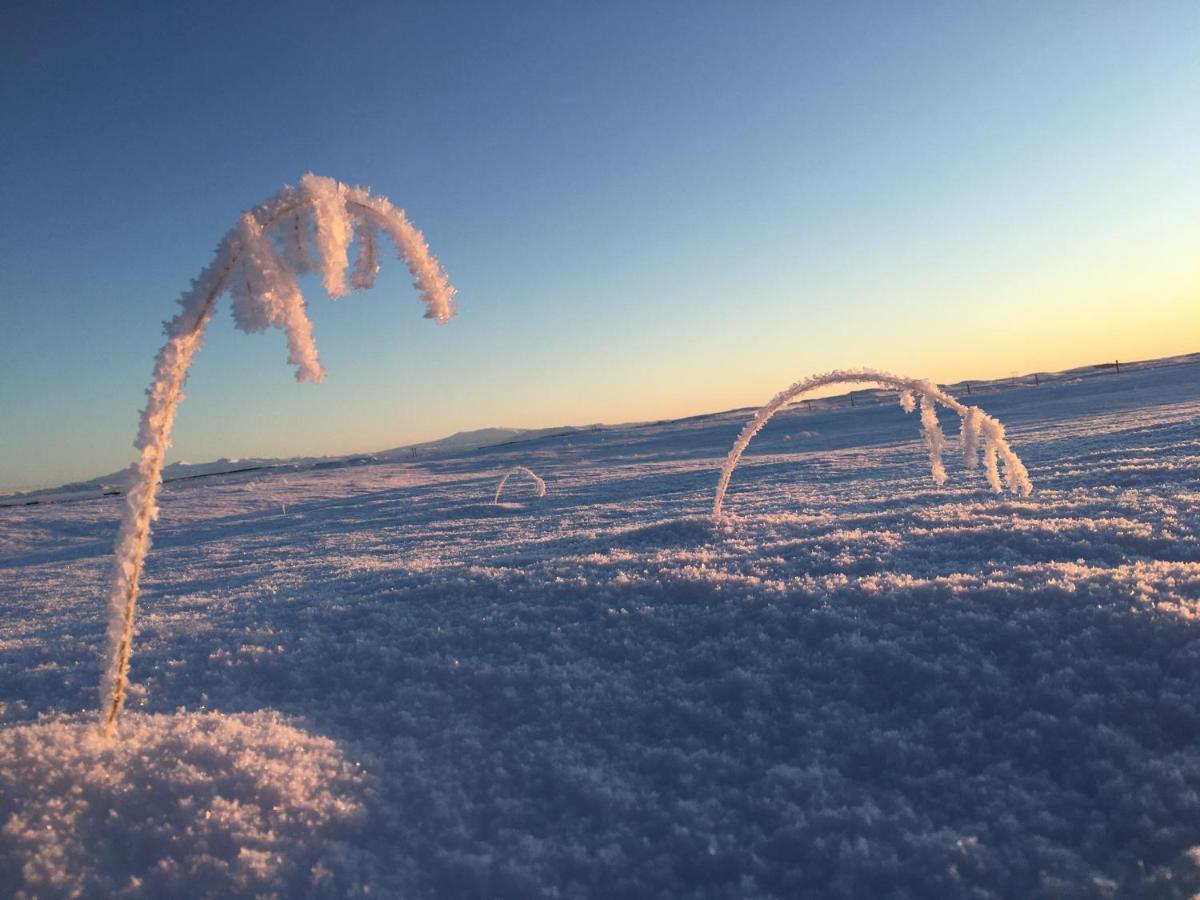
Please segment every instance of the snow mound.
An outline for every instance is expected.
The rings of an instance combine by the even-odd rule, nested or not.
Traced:
[[[18,897],[67,896],[268,896],[340,892],[352,886],[345,883],[353,854],[342,841],[354,836],[369,778],[361,766],[346,759],[335,741],[308,733],[275,713],[143,715],[129,712],[122,719],[117,740],[102,740],[93,715],[61,718],[0,730],[0,881]]]

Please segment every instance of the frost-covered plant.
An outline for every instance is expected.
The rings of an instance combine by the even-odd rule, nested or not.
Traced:
[[[414,278],[414,284],[427,307],[425,316],[442,323],[454,316],[454,289],[421,234],[387,198],[309,172],[296,188],[289,186],[239,219],[236,225],[219,243],[214,258],[179,298],[180,311],[164,326],[167,339],[159,353],[135,445],[142,453],[133,467],[115,552],[109,608],[106,663],[101,688],[103,731],[111,736],[124,701],[137,596],[152,523],[157,515],[156,496],[174,419],[189,366],[214,311],[217,299],[228,289],[236,325],[245,332],[262,331],[271,325],[285,330],[297,380],[322,381],[325,373],[318,357],[297,275],[317,271],[332,298],[346,295],[349,245],[357,237],[357,259],[349,282],[352,289],[372,287],[378,268],[378,232],[388,235]]]
[[[900,403],[905,412],[914,412],[919,397],[922,432],[928,449],[933,480],[940,486],[947,478],[942,456],[947,442],[938,422],[935,404],[941,404],[957,413],[961,420],[959,444],[967,468],[976,468],[982,444],[985,473],[989,484],[996,493],[1002,492],[1001,474],[996,461],[1002,461],[1004,482],[1012,493],[1028,496],[1033,489],[1026,468],[1007,442],[1003,425],[977,407],[966,406],[928,380],[914,379],[868,369],[831,371],[797,382],[775,396],[745,426],[734,443],[723,465],[717,487],[712,516],[719,519],[725,494],[733,471],[750,441],[780,408],[808,392],[831,385],[869,383],[899,390]]]
[[[544,480],[538,476],[531,470],[523,466],[517,466],[504,473],[500,479],[495,494],[493,502],[494,505],[498,504],[503,490],[510,477],[517,474],[523,474],[533,481],[537,498],[545,497],[546,492],[546,488]]]

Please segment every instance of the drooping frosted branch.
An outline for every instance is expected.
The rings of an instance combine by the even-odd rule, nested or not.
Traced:
[[[143,563],[150,544],[150,527],[158,512],[156,500],[165,455],[177,406],[183,397],[182,386],[192,358],[200,344],[217,296],[222,292],[236,259],[229,236],[220,243],[214,260],[179,298],[180,312],[164,326],[168,338],[156,358],[154,377],[141,418],[136,446],[140,451],[140,458],[131,470],[130,485],[124,499],[123,513],[114,552],[109,603],[106,662],[101,682],[102,720],[106,734],[111,734],[125,697],[135,609]]]
[[[376,225],[369,213],[360,209],[354,209],[353,226],[358,246],[358,250],[354,268],[351,278],[351,285],[354,290],[368,289],[373,286],[380,269]]]
[[[365,189],[352,187],[349,191],[349,201],[375,221],[376,227],[388,234],[396,248],[398,256],[406,264],[427,307],[425,317],[442,322],[449,320],[455,313],[454,300],[455,290],[429,249],[421,232],[411,225],[402,209],[395,208],[386,197],[369,195]]]
[[[997,458],[998,448],[989,440],[985,440],[984,447],[984,461],[985,475],[989,484],[994,492],[999,493],[1002,491],[1001,479],[997,467]]]
[[[298,274],[303,274],[312,270],[313,262],[309,249],[311,238],[310,217],[305,209],[301,208],[291,215],[286,217],[285,223],[277,229],[279,241],[288,267]]]
[[[922,391],[920,395],[921,420],[924,438],[930,457],[931,474],[934,482],[940,485],[944,484],[947,478],[942,456],[946,441],[937,417],[935,402],[928,391]]]
[[[976,407],[968,407],[966,413],[961,417],[959,441],[965,467],[969,469],[975,469],[978,464],[979,448],[982,424],[982,412]]]
[[[246,213],[240,218],[236,231],[242,249],[231,286],[233,316],[238,327],[245,332],[263,331],[270,326],[283,329],[287,335],[289,350],[289,362],[297,367],[296,379],[321,383],[326,373],[319,362],[311,325],[295,274],[280,257],[259,223],[252,214]]]
[[[165,326],[166,342],[158,354],[135,445],[141,454],[132,469],[114,554],[107,634],[107,651],[101,687],[101,721],[106,734],[112,735],[125,697],[135,613],[143,565],[148,548],[163,464],[187,372],[220,295],[230,289],[235,323],[244,331],[260,331],[274,325],[287,333],[290,363],[297,367],[297,379],[319,382],[324,376],[296,275],[317,267],[332,297],[344,294],[353,220],[363,221],[354,287],[367,287],[373,280],[374,228],[387,226],[381,220],[390,215],[392,229],[403,229],[402,257],[416,276],[429,316],[443,323],[453,315],[453,288],[421,236],[386,199],[309,173],[302,179],[300,190],[289,186],[242,217],[220,243],[214,258],[179,298],[180,311]]]
[[[352,226],[349,212],[346,207],[346,187],[332,179],[308,173],[301,180],[301,190],[311,203],[317,249],[323,283],[331,298],[338,299],[347,293],[345,274],[348,263],[348,250],[352,237]]]
[[[511,476],[518,474],[524,474],[533,481],[537,498],[545,497],[546,491],[545,482],[531,470],[523,466],[518,466],[509,470],[503,474],[498,484],[493,501],[494,505],[499,503],[501,494],[507,482]]]
[[[985,466],[989,473],[989,481],[996,492],[1000,491],[995,475],[994,455],[998,455],[1003,465],[1003,473],[1005,482],[1011,492],[1027,495],[1031,489],[1026,467],[1012,450],[1007,441],[1003,424],[990,416],[982,415],[981,430],[985,443]],[[994,460],[989,464],[988,458]]]
[[[807,393],[831,385],[868,383],[898,389],[902,407],[909,413],[915,409],[915,398],[920,396],[923,434],[930,453],[930,464],[934,479],[940,484],[946,478],[941,456],[946,441],[937,420],[934,402],[950,409],[971,423],[967,427],[981,433],[984,443],[984,464],[989,485],[997,492],[1002,491],[996,457],[1003,461],[1005,482],[1013,493],[1026,496],[1033,490],[1026,468],[1007,443],[1002,424],[976,407],[967,407],[929,381],[901,377],[875,370],[856,370],[839,370],[814,376],[795,383],[775,396],[743,427],[723,464],[718,482],[713,509],[713,518],[719,518],[732,473],[750,441],[780,408]],[[970,438],[963,438],[964,456],[968,447],[978,447]]]

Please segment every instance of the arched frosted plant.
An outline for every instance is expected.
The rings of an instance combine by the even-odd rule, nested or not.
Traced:
[[[524,474],[534,483],[535,491],[538,498],[544,497],[546,493],[546,489],[545,482],[531,470],[523,466],[518,466],[509,470],[503,474],[498,484],[493,501],[494,505],[498,504],[500,499],[501,494],[507,482],[511,476],[519,474]]]
[[[900,390],[900,403],[905,412],[914,412],[919,397],[923,436],[929,452],[932,477],[938,485],[947,480],[942,458],[947,441],[938,422],[936,403],[948,408],[960,415],[959,445],[967,468],[976,468],[982,445],[985,474],[989,484],[996,493],[1002,492],[1001,475],[996,461],[1003,463],[1003,479],[1009,491],[1027,497],[1033,489],[1026,468],[1007,442],[1003,424],[976,407],[966,406],[929,381],[900,377],[873,369],[831,371],[797,382],[775,396],[745,426],[734,443],[723,465],[717,487],[712,515],[715,519],[720,517],[725,494],[733,471],[750,441],[780,408],[807,393],[830,385],[867,383]]]
[[[357,255],[348,285],[355,290],[373,286],[379,267],[378,234],[387,234],[410,271],[426,309],[425,316],[442,323],[454,316],[454,289],[418,230],[384,197],[309,172],[296,188],[289,186],[241,217],[234,228],[220,241],[214,258],[179,298],[180,311],[164,326],[167,339],[159,353],[135,445],[142,453],[133,467],[115,551],[109,609],[106,664],[101,687],[103,731],[111,736],[125,698],[136,600],[152,522],[157,517],[156,496],[174,419],[188,369],[219,298],[228,289],[236,325],[247,332],[262,331],[271,325],[285,331],[297,380],[318,383],[324,379],[297,275],[316,270],[333,299],[347,294],[348,249],[356,239]]]

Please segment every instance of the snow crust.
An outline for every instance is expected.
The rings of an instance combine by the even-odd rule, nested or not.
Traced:
[[[707,897],[1191,897],[1200,886],[1200,364],[990,392],[980,405],[1003,422],[1038,488],[1032,496],[993,495],[984,480],[961,477],[962,455],[945,453],[946,484],[930,482],[924,431],[896,405],[779,410],[742,457],[722,522],[709,520],[713,478],[747,413],[537,437],[517,444],[334,467],[229,473],[163,485],[155,554],[147,562],[127,713],[111,751],[89,737],[105,620],[101,590],[121,497],[0,509],[0,884],[30,896],[102,896]],[[525,464],[554,484],[544,500],[515,509],[489,504],[497,472]]]
[[[357,854],[345,841],[355,836],[370,778],[359,763],[349,762],[335,741],[308,733],[275,714],[260,712],[242,715],[207,713],[126,716],[117,742],[101,739],[93,716],[59,718],[0,730],[0,817],[3,821],[0,881],[18,897],[87,896],[198,896],[197,887],[209,896],[297,895],[319,890],[338,875],[353,881]]]

